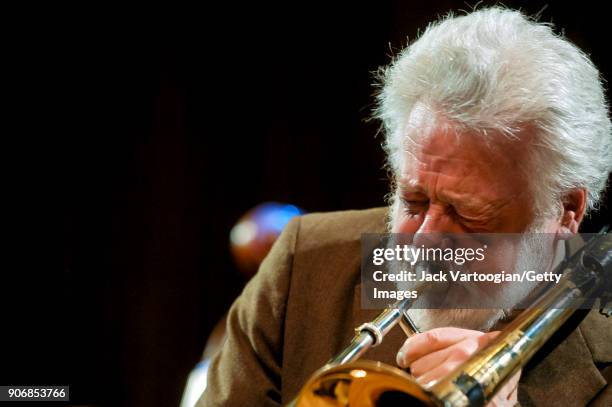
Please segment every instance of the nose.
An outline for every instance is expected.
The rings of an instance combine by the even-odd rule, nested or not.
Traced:
[[[430,205],[418,229],[415,233],[413,239],[413,243],[417,246],[425,245],[425,247],[452,248],[453,244],[451,239],[448,234],[461,232],[460,228],[450,215],[446,211],[444,207],[436,205]]]
[[[414,233],[422,233],[426,234],[431,233],[458,233],[462,230],[457,223],[448,212],[444,205],[438,204],[430,204],[417,231]]]

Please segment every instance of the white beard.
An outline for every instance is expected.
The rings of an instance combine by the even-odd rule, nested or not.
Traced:
[[[408,314],[420,331],[425,331],[439,327],[455,327],[483,331],[489,331],[501,321],[509,317],[518,306],[524,306],[523,302],[537,289],[540,284],[536,282],[530,283],[524,282],[519,284],[501,284],[495,295],[500,304],[510,305],[509,308],[456,309],[416,308],[408,310]],[[537,235],[541,223],[534,222],[528,229],[521,241],[516,258],[515,270],[549,270],[553,261],[554,256],[550,247],[550,243],[543,237]],[[398,283],[398,288],[405,290],[415,289],[415,283]],[[477,291],[469,295],[480,295]],[[390,222],[393,224],[393,214]],[[550,253],[549,257],[544,253]]]

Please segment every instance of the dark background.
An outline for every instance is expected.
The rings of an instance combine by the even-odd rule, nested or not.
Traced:
[[[15,191],[4,195],[18,210],[5,213],[7,252],[16,262],[4,271],[2,318],[6,327],[0,352],[1,384],[69,384],[73,403],[100,406],[177,406],[188,372],[198,360],[210,330],[245,284],[232,262],[228,250],[228,231],[242,213],[260,202],[272,200],[293,203],[310,212],[381,206],[387,186],[377,122],[367,122],[373,103],[372,73],[438,14],[469,7],[462,1],[429,1],[426,5],[395,1],[364,5],[314,5],[310,2],[291,2],[291,6],[216,4],[194,9],[86,9],[37,10],[11,38],[22,67],[12,79],[19,91],[12,104],[25,108],[19,130],[10,134],[16,148],[8,151],[6,174]],[[594,4],[553,5],[542,11],[542,19],[564,27],[566,36],[588,52],[606,79],[611,76],[607,15]],[[610,213],[606,208],[583,223],[584,232],[596,232]],[[545,1],[505,2],[534,14],[544,7]]]

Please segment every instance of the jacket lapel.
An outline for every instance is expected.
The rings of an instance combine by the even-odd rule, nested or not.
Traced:
[[[593,362],[593,358],[580,329],[576,329],[540,363],[524,374],[519,385],[519,400],[522,406],[539,405],[546,405],[553,401],[557,405],[586,405],[607,383]]]

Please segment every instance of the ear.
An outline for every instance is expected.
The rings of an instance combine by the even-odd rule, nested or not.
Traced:
[[[561,200],[562,208],[562,214],[559,220],[557,233],[564,234],[577,234],[581,222],[584,216],[586,208],[586,200],[587,194],[584,188],[572,190],[564,195]]]

